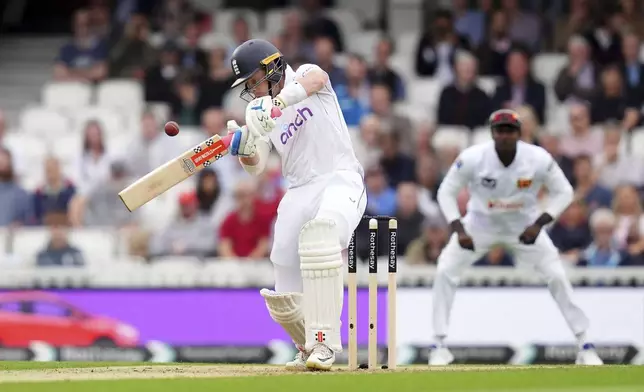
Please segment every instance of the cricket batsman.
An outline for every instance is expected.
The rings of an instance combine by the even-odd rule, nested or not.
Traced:
[[[577,340],[579,348],[576,363],[583,365],[603,365],[602,361],[596,353],[593,345],[587,341],[586,332],[590,324],[584,312],[574,303],[572,286],[567,278],[558,251],[543,228],[558,217],[573,201],[573,189],[552,156],[540,147],[520,141],[521,123],[518,114],[510,110],[498,110],[490,115],[490,123],[493,141],[469,147],[463,151],[448,172],[437,193],[437,201],[453,232],[450,240],[439,257],[433,289],[433,322],[435,345],[430,352],[429,365],[447,365],[455,359],[445,344],[450,314],[456,289],[462,272],[496,245],[501,245],[513,253],[518,263],[525,263],[547,278],[549,291]],[[457,194],[465,186],[469,187],[470,196],[465,217],[461,217],[457,203]],[[538,209],[537,194],[543,185],[549,190],[550,199],[547,208],[542,212]]]
[[[245,114],[246,126],[241,127],[233,121],[228,122],[229,133],[234,133],[230,149],[248,173],[258,175],[264,170],[270,150],[275,149],[281,158],[283,174],[288,183],[288,189],[280,203],[274,229],[273,245],[270,258],[274,266],[275,290],[264,289],[260,290],[272,319],[283,327],[299,349],[294,361],[285,364],[288,369],[308,369],[330,370],[335,360],[335,354],[342,351],[340,317],[343,305],[343,257],[353,232],[358,225],[366,207],[363,169],[355,156],[347,126],[328,76],[320,67],[307,63],[293,70],[276,47],[265,40],[255,39],[241,44],[231,55],[231,67],[237,79],[231,87],[244,86],[240,97],[249,102]]]

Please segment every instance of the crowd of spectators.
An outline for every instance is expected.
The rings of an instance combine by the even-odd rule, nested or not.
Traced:
[[[314,61],[329,74],[351,134],[356,153],[365,170],[369,215],[395,215],[399,222],[399,253],[412,264],[435,263],[450,234],[434,198],[441,179],[460,151],[456,148],[435,149],[430,142],[435,127],[448,124],[473,129],[484,126],[491,111],[501,108],[517,109],[523,120],[522,140],[546,148],[556,159],[575,188],[575,202],[549,230],[557,247],[572,265],[595,267],[644,265],[644,217],[640,192],[644,184],[644,165],[631,152],[639,146],[622,147],[624,135],[644,124],[644,64],[639,60],[644,14],[637,1],[601,2],[570,0],[571,11],[546,24],[541,14],[520,8],[517,0],[503,0],[495,8],[492,1],[479,1],[474,9],[463,0],[454,0],[452,9],[435,11],[417,43],[416,56],[410,59],[417,77],[441,80],[442,86],[434,123],[414,121],[395,108],[407,99],[408,83],[390,63],[397,39],[383,35],[374,48],[373,62],[346,50],[346,39],[336,23],[320,11],[318,0],[306,0],[285,14],[282,32],[269,38],[283,53],[292,67]],[[38,258],[39,265],[83,264],[82,255],[64,240],[64,228],[111,226],[133,231],[130,252],[154,260],[155,256],[176,255],[234,258],[266,258],[270,252],[272,223],[285,186],[276,164],[258,178],[248,177],[233,159],[225,159],[199,174],[194,187],[176,199],[178,216],[167,228],[142,229],[137,214],[127,212],[115,195],[128,184],[177,154],[170,139],[161,134],[161,119],[148,110],[140,117],[141,132],[125,154],[107,150],[100,122],[87,122],[84,132],[83,152],[73,173],[63,173],[59,162],[52,156],[45,162],[45,183],[29,194],[17,181],[24,167],[16,147],[5,144],[0,154],[0,226],[53,225],[52,241]],[[229,43],[206,51],[199,46],[200,38],[212,28],[213,20],[185,0],[164,0],[142,13],[120,1],[110,8],[107,1],[95,0],[73,15],[73,38],[61,49],[54,66],[53,79],[95,83],[110,78],[132,78],[143,83],[146,101],[167,103],[172,119],[202,131],[196,139],[224,132],[227,119],[239,117],[226,104],[232,77],[228,59],[234,46],[252,37],[248,22],[241,15],[232,22]],[[568,52],[568,63],[560,70],[553,86],[547,86],[532,76],[531,57],[542,50]],[[560,127],[568,133],[549,128],[547,92],[552,87],[557,104],[569,106],[569,116]],[[502,249],[494,249],[476,265],[513,265],[514,259]],[[497,77],[496,89],[490,94],[476,84],[479,76]],[[7,128],[0,111],[0,144]],[[468,196],[465,190],[458,199],[464,213]],[[152,46],[151,33],[163,39]],[[358,244],[359,254],[366,255],[365,244]]]

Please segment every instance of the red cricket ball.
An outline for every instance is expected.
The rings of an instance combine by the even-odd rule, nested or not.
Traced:
[[[179,126],[176,122],[172,121],[170,121],[166,123],[164,128],[167,135],[172,137],[177,135],[179,132]]]

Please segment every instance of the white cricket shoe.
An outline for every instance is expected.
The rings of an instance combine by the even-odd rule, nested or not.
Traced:
[[[302,370],[306,370],[306,361],[311,353],[306,351],[298,345],[298,351],[293,360],[286,363],[285,366],[287,370],[292,370],[297,371]]]
[[[448,349],[444,347],[438,348],[435,346],[430,347],[429,362],[429,366],[445,366],[450,364],[454,361],[454,357],[452,353]]]
[[[575,364],[579,365],[594,366],[600,366],[604,364],[602,360],[596,352],[594,345],[590,343],[586,343],[578,353]]]
[[[313,370],[330,370],[335,361],[335,355],[334,351],[324,344],[320,343],[314,346],[310,354],[306,360],[306,368]]]

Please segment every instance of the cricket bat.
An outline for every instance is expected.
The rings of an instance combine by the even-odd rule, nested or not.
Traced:
[[[195,146],[178,157],[167,162],[138,180],[123,190],[118,194],[127,209],[132,212],[186,179],[199,172],[224,156],[228,153],[233,134],[222,136],[216,135]]]

